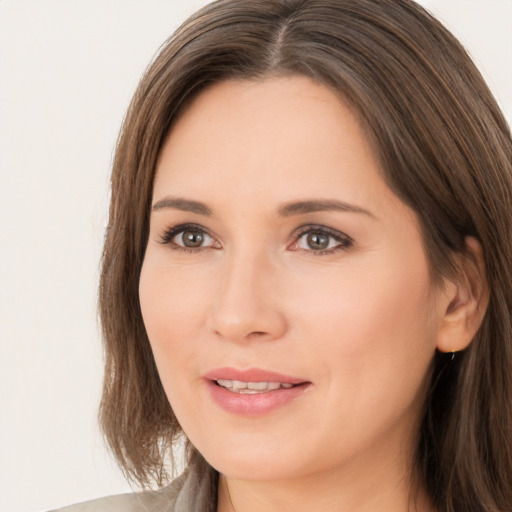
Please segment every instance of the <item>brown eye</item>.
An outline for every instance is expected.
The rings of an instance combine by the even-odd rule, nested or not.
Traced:
[[[326,254],[349,249],[353,244],[352,239],[343,233],[326,227],[316,226],[312,226],[303,229],[301,234],[299,234],[293,248],[300,249],[315,254]]]
[[[306,242],[309,248],[313,250],[324,250],[329,248],[330,236],[326,234],[322,233],[317,233],[313,232],[308,234],[306,238]]]
[[[171,245],[174,249],[193,250],[199,250],[207,248],[220,248],[218,242],[203,229],[201,227],[193,225],[179,225],[169,229],[162,235],[161,235],[159,243]]]
[[[196,230],[188,230],[183,232],[175,238],[179,240],[181,237],[181,243],[175,242],[179,244],[177,245],[182,245],[186,247],[193,248],[201,247],[205,240],[205,235],[203,232]]]

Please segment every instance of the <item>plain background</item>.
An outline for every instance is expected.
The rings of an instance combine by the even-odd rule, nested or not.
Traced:
[[[0,0],[0,325],[0,512],[38,512],[97,497],[130,490],[104,449],[95,423],[102,373],[102,355],[96,315],[96,292],[101,244],[107,217],[109,171],[118,130],[138,79],[160,45],[187,16],[208,1],[199,0]],[[425,0],[420,2],[438,15],[469,49],[501,104],[510,122],[512,118],[512,0]]]

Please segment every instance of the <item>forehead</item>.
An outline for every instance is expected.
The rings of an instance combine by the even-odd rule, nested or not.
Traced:
[[[366,146],[366,141],[352,108],[333,91],[322,84],[302,75],[281,76],[256,80],[230,80],[214,84],[203,91],[185,108],[172,128],[167,140],[171,144],[175,146],[179,144],[192,145],[194,150],[204,151],[210,148],[206,144],[215,144],[217,151],[229,146],[232,150],[234,142],[245,142],[241,149],[249,149],[247,135],[249,130],[255,143],[273,140],[276,147],[281,143],[281,147],[295,143],[295,148],[308,149],[300,143],[305,139],[313,141],[319,137],[328,142],[339,134],[339,129],[356,131],[360,142]],[[200,149],[197,140],[189,140],[198,136],[202,137]],[[225,137],[228,133],[231,137],[229,142]],[[332,132],[334,125],[338,129]],[[211,131],[214,126],[217,130]]]
[[[158,200],[165,195],[192,196],[198,200],[224,202],[243,201],[262,204],[280,201],[290,201],[306,196],[329,197],[333,194],[346,201],[372,203],[375,207],[386,194],[388,200],[393,196],[381,176],[381,171],[367,138],[354,112],[331,90],[319,83],[303,76],[269,78],[257,81],[227,81],[212,86],[199,95],[182,114],[171,131],[160,154],[155,182],[154,199]]]

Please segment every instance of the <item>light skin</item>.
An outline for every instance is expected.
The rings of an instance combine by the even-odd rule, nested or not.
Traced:
[[[282,511],[393,512],[409,510],[412,468],[411,460],[431,362],[436,348],[444,351],[461,350],[471,341],[483,315],[477,301],[486,294],[478,265],[459,283],[445,279],[442,286],[433,286],[416,215],[389,189],[355,114],[332,91],[306,77],[294,76],[252,81],[231,81],[215,85],[201,94],[178,120],[165,143],[157,166],[148,244],[140,280],[140,297],[143,317],[161,379],[172,408],[190,441],[221,474],[218,511],[257,512]],[[303,379],[309,383],[300,396],[267,413],[250,416],[226,411],[213,400],[203,375],[224,366],[239,369],[260,368]],[[416,504],[420,512],[433,510],[420,488]],[[478,256],[478,243],[468,239],[468,246]]]

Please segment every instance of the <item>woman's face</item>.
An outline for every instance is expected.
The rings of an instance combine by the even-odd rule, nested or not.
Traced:
[[[432,285],[416,215],[392,193],[382,178],[378,164],[355,116],[330,90],[303,76],[252,81],[232,81],[215,85],[201,94],[178,120],[164,146],[157,166],[149,239],[140,281],[141,309],[161,380],[173,409],[188,438],[214,467],[231,478],[271,480],[345,471],[353,477],[358,471],[393,472],[407,465],[424,396],[429,367],[436,347],[436,334],[448,304],[447,296]]]

